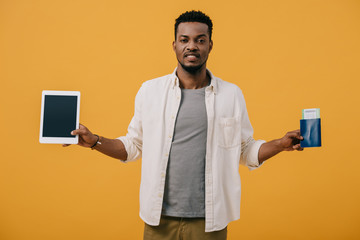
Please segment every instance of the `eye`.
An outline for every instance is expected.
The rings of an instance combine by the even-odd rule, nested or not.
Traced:
[[[185,43],[189,40],[185,39],[180,39],[179,41],[182,43]]]
[[[198,42],[201,43],[205,43],[205,39],[198,39]]]

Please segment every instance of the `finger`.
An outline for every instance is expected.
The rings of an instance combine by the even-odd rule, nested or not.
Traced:
[[[304,139],[301,135],[300,129],[295,130],[293,132],[297,134],[296,138],[300,140],[303,140]]]
[[[298,136],[293,137],[299,140],[303,140],[304,139],[303,136],[300,135]]]
[[[300,144],[297,144],[293,146],[293,149],[299,151],[303,151],[303,149]]]
[[[294,150],[300,151],[303,151],[305,149],[301,147],[300,147]]]
[[[292,138],[296,138],[301,140],[304,138],[300,135],[300,131],[299,129],[297,130],[291,131],[287,133],[287,137],[288,136]]]
[[[78,128],[80,129],[73,130],[71,133],[71,135],[83,135],[87,133],[87,129],[85,128]]]
[[[79,128],[75,130],[74,130],[70,133],[73,135],[84,135],[90,132],[87,127],[86,127],[82,124],[80,122],[79,127]]]
[[[297,130],[289,131],[289,133],[295,133],[293,132],[297,133],[300,133],[300,129],[295,129]]]

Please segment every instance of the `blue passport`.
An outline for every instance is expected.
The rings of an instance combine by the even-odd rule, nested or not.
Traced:
[[[304,139],[300,142],[301,147],[321,147],[321,123],[320,118],[315,118],[313,119],[301,119],[300,122],[300,131],[301,135]]]

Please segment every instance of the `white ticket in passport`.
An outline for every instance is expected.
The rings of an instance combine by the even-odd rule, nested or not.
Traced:
[[[320,108],[312,108],[310,109],[303,109],[302,112],[302,119],[313,119],[320,118]]]

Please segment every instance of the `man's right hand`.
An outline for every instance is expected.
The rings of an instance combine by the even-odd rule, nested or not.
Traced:
[[[88,128],[81,124],[79,125],[79,129],[73,130],[71,133],[71,135],[79,135],[79,138],[78,145],[89,148],[94,145],[97,140],[98,140],[97,136],[96,136],[93,134],[91,132]],[[63,147],[69,146],[71,144],[63,144]]]
[[[127,160],[127,152],[124,145],[122,141],[118,139],[109,139],[101,136],[98,140],[98,137],[95,135],[87,128],[84,125],[80,124],[78,129],[72,131],[70,135],[77,135],[79,136],[79,140],[78,145],[89,148],[92,147],[99,139],[101,142],[101,144],[97,144],[94,148],[96,150],[104,154],[123,161]],[[63,144],[64,147],[71,145],[69,144]]]

